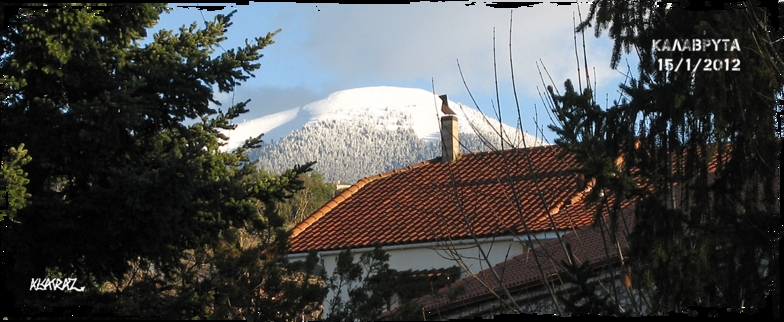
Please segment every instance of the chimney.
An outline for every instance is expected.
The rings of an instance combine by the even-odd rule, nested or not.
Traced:
[[[458,128],[457,117],[453,111],[448,106],[448,102],[446,94],[438,97],[442,100],[442,112],[446,114],[440,118],[441,126],[442,150],[442,158],[441,156],[442,163],[454,162],[459,156],[460,150],[458,138]]]

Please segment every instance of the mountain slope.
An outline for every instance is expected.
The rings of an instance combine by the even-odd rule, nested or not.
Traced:
[[[264,133],[264,145],[250,153],[252,160],[259,159],[259,164],[271,171],[280,171],[308,161],[318,161],[314,168],[324,174],[325,180],[339,180],[352,183],[364,177],[437,157],[441,154],[440,132],[441,100],[436,95],[421,89],[390,87],[367,87],[336,92],[323,99],[298,108],[291,109],[239,124],[235,130],[228,132],[229,144],[223,149],[234,149],[249,137]],[[459,137],[463,152],[474,152],[500,148],[499,122],[485,118],[481,112],[461,104],[448,101],[449,106],[458,115]],[[526,146],[541,145],[541,141],[510,126],[504,124],[505,147],[522,147],[524,137]]]

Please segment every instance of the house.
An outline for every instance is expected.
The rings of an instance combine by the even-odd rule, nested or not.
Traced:
[[[491,318],[501,314],[524,313],[545,315],[564,312],[563,302],[558,302],[561,307],[556,307],[553,294],[556,298],[573,296],[580,290],[578,285],[564,279],[565,270],[563,264],[570,262],[566,250],[558,240],[553,240],[524,254],[518,255],[495,266],[494,271],[500,273],[505,287],[514,302],[503,296],[505,292],[492,270],[487,269],[465,278],[440,289],[432,294],[426,295],[413,302],[421,308],[423,320],[444,320],[476,317]],[[633,207],[626,207],[623,211],[617,242],[612,243],[606,226],[597,227],[585,226],[576,228],[562,236],[562,242],[569,245],[577,265],[589,262],[588,267],[597,275],[588,282],[599,282],[594,291],[598,298],[609,297],[612,301],[607,302],[619,304],[618,310],[623,313],[627,311],[646,312],[649,306],[644,297],[639,291],[631,288],[630,274],[623,267],[623,249],[628,246],[627,236],[633,223]],[[392,320],[398,317],[395,314],[397,310],[393,309],[382,314],[381,319]],[[547,286],[543,285],[543,280],[548,282]]]
[[[321,265],[329,275],[335,269],[337,254],[349,248],[356,257],[373,249],[374,244],[380,244],[390,257],[390,268],[400,270],[438,271],[459,265],[462,269],[461,279],[473,275],[514,258],[528,254],[530,249],[551,243],[581,227],[592,225],[595,212],[586,207],[584,200],[593,185],[568,170],[578,165],[570,155],[563,155],[556,145],[459,155],[456,116],[448,115],[441,118],[444,147],[442,157],[363,179],[350,187],[294,228],[290,236],[289,260],[303,260],[311,249],[318,252]],[[324,312],[330,312],[326,302]]]
[[[596,225],[577,227],[562,236],[560,240],[553,240],[498,264],[492,269],[486,269],[421,297],[413,302],[417,309],[421,308],[421,317],[425,320],[444,320],[476,317],[491,318],[502,314],[517,313],[550,314],[566,311],[562,300],[557,302],[553,298],[568,298],[579,293],[580,287],[572,281],[566,280],[568,273],[563,264],[570,260],[564,245],[570,245],[572,257],[576,264],[589,263],[588,267],[595,275],[587,280],[597,284],[592,291],[598,298],[609,297],[608,303],[617,303],[613,308],[619,313],[645,314],[651,307],[651,295],[631,287],[631,279],[628,267],[624,267],[624,251],[629,245],[627,239],[635,224],[635,205],[631,201],[622,206],[618,222],[617,241],[612,241],[606,216]],[[679,184],[673,184],[672,201],[666,206],[676,208],[687,207],[689,202]],[[713,158],[708,165],[708,180],[714,180],[720,158]],[[398,308],[382,313],[381,318],[385,320],[397,319]],[[721,158],[723,163],[728,162],[730,155],[726,154]],[[780,186],[777,182],[774,195],[779,196]],[[762,260],[760,271],[766,270],[766,262]],[[780,204],[776,203],[776,212],[780,212]],[[757,187],[762,191],[762,183]]]

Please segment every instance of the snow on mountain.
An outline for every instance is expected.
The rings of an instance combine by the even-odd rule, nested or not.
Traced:
[[[235,130],[223,132],[229,137],[228,144],[222,147],[224,151],[238,148],[246,139],[265,133],[264,140],[276,140],[297,129],[327,121],[339,121],[368,122],[376,125],[377,129],[395,131],[402,126],[411,128],[419,139],[431,142],[440,140],[440,117],[444,115],[441,110],[441,98],[423,89],[381,86],[351,89],[336,92],[323,99],[308,104],[303,107],[294,108],[240,123]],[[485,117],[480,111],[462,104],[448,101],[449,107],[458,115],[459,133],[491,133],[498,137],[500,122]],[[525,136],[527,146],[544,144],[528,133],[524,134],[514,127],[503,124],[504,136],[512,146],[521,147]]]
[[[231,150],[235,149],[244,143],[244,141],[251,137],[255,137],[263,133],[267,133],[272,130],[281,126],[294,119],[299,112],[300,108],[298,107],[265,116],[240,123],[234,130],[228,131],[222,131],[229,139],[228,144],[222,147],[223,151]],[[265,135],[264,139],[269,138]]]

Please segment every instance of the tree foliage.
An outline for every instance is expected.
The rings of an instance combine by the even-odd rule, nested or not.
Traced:
[[[616,68],[622,51],[633,49],[640,55],[639,75],[621,86],[622,97],[605,108],[598,107],[590,87],[577,89],[567,80],[564,95],[548,87],[560,125],[551,127],[560,137],[556,142],[577,156],[581,164],[579,172],[596,181],[591,198],[598,208],[610,210],[614,224],[623,202],[634,201],[636,222],[628,260],[634,272],[633,285],[653,291],[653,311],[681,310],[690,304],[760,307],[771,283],[778,285],[778,257],[772,253],[769,230],[778,218],[776,162],[781,143],[775,139],[775,101],[782,93],[781,42],[772,42],[781,35],[766,29],[766,11],[749,3],[733,4],[726,10],[688,10],[676,5],[656,5],[652,1],[624,2],[594,2],[586,20],[576,29],[579,33],[595,23],[597,37],[605,29],[615,41],[611,65]],[[657,51],[652,45],[656,39],[733,39],[738,41],[741,50]],[[739,59],[741,70],[687,71],[682,65],[679,71],[658,70],[658,58],[699,60]]]
[[[392,295],[389,283],[373,283],[372,280],[388,280],[394,272],[388,266],[389,255],[384,252],[379,245],[373,251],[365,253],[360,256],[359,263],[354,263],[354,256],[349,249],[343,251],[338,255],[335,270],[328,280],[327,287],[335,294],[329,301],[331,311],[327,316],[327,321],[346,321],[358,319],[363,321],[372,320],[382,313],[386,303]],[[343,300],[342,292],[347,292],[348,300]]]
[[[292,198],[279,202],[276,206],[278,212],[286,221],[287,225],[292,226],[300,223],[333,198],[336,192],[336,187],[329,183],[325,183],[322,174],[316,171],[312,171],[309,175],[302,175],[298,178],[303,181],[304,188],[293,194]]]
[[[245,46],[214,54],[235,14],[219,15],[200,30],[195,23],[176,32],[161,30],[147,46],[138,45],[166,10],[164,4],[92,4],[79,7],[53,4],[41,9],[21,9],[0,34],[0,66],[6,87],[0,109],[0,135],[3,139],[3,174],[10,170],[15,222],[4,228],[4,248],[10,259],[8,288],[17,295],[17,305],[94,304],[116,307],[129,314],[180,316],[204,315],[286,320],[322,296],[304,271],[299,272],[283,259],[286,248],[285,220],[275,212],[274,204],[305,188],[300,176],[312,170],[312,161],[277,175],[263,173],[248,163],[247,150],[258,145],[259,138],[252,139],[231,154],[218,150],[224,137],[219,130],[234,128],[229,122],[246,111],[246,101],[230,107],[226,112],[210,109],[209,102],[215,103],[213,85],[221,92],[230,92],[259,68],[260,50],[273,43],[274,32],[247,42]],[[77,278],[86,288],[85,294],[30,293],[28,280],[54,275]],[[255,244],[244,245],[241,238],[259,238]],[[21,164],[27,172],[29,181],[22,180]],[[12,148],[24,144],[28,154]],[[182,124],[187,119],[201,120],[192,125]],[[20,207],[26,195],[28,205]]]
[[[585,261],[580,264],[574,256],[570,244],[567,244],[567,248],[571,261],[562,261],[561,265],[565,268],[565,272],[559,275],[563,281],[576,286],[576,290],[571,294],[558,296],[559,300],[564,303],[564,311],[572,316],[591,315],[616,316],[621,316],[622,312],[618,308],[617,302],[613,300],[610,292],[602,292],[599,287],[601,282],[594,279],[596,275],[590,261]]]
[[[326,286],[332,293],[332,297],[328,299],[330,310],[327,314],[327,321],[375,320],[384,312],[396,308],[395,313],[386,318],[396,320],[418,320],[423,318],[422,306],[413,302],[420,297],[438,290],[460,278],[460,268],[456,266],[446,269],[444,274],[429,276],[410,270],[399,271],[388,267],[389,255],[377,244],[373,250],[360,255],[358,262],[354,263],[354,256],[349,248],[338,254],[335,269],[326,280]]]
[[[322,279],[312,274],[316,261],[313,253],[306,262],[289,263],[284,256],[288,232],[281,224],[285,221],[275,212],[274,203],[258,207],[264,211],[258,222],[247,224],[243,227],[232,227],[221,232],[220,240],[217,244],[184,251],[180,264],[168,275],[159,271],[147,269],[125,288],[120,290],[119,300],[126,313],[132,315],[159,316],[168,314],[183,317],[199,317],[211,319],[241,319],[271,321],[291,321],[306,315],[318,314],[320,305],[326,293]],[[151,266],[140,263],[138,268]],[[116,283],[108,288],[117,289]]]
[[[0,207],[0,221],[7,217],[13,220],[17,211],[27,205],[30,195],[25,188],[28,183],[27,174],[22,167],[31,161],[31,157],[27,155],[27,151],[24,147],[24,144],[20,144],[18,148],[11,147],[8,151],[8,153],[3,155],[2,165],[0,165],[0,193],[2,193]]]

